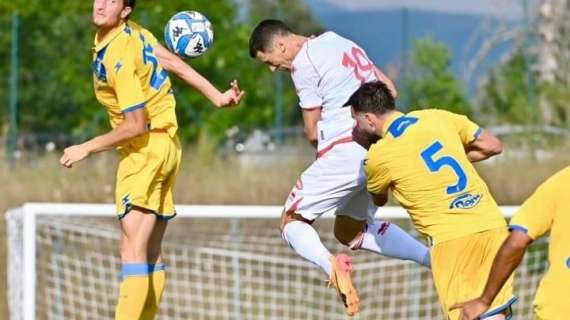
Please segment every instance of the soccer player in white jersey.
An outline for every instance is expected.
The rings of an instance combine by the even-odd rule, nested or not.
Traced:
[[[254,30],[250,38],[250,55],[267,65],[271,71],[290,71],[300,101],[306,138],[317,148],[317,159],[302,174],[287,199],[281,221],[282,237],[297,254],[322,268],[329,276],[331,283],[337,290],[345,305],[348,315],[355,315],[359,310],[359,299],[351,279],[352,266],[349,257],[343,254],[333,255],[323,245],[316,231],[311,225],[314,220],[326,213],[336,214],[334,234],[340,242],[354,250],[360,249],[395,258],[414,261],[425,266],[430,266],[428,249],[397,226],[381,220],[373,220],[376,209],[366,189],[366,178],[362,166],[367,151],[353,139],[354,121],[351,116],[350,108],[343,108],[344,103],[363,83],[379,80],[387,84],[395,96],[396,90],[393,84],[368,58],[364,50],[355,43],[332,32],[326,32],[317,37],[306,37],[295,33],[281,20],[264,20]]]

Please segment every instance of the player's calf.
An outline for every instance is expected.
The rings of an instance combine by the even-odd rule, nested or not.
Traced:
[[[329,259],[332,255],[323,245],[317,232],[305,219],[301,220],[294,218],[300,215],[284,212],[282,221],[281,234],[286,243],[299,255],[305,259],[320,267],[329,277],[331,273],[331,264]]]

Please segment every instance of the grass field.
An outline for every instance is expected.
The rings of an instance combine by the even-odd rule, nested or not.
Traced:
[[[201,147],[191,147],[186,151],[177,184],[176,195],[176,202],[186,204],[267,204],[278,205],[282,204],[298,175],[313,159],[311,150],[301,148],[298,155],[267,157],[261,155],[248,157],[228,156],[229,157],[216,156],[210,149]],[[18,206],[25,202],[39,201],[54,202],[74,202],[109,203],[113,201],[114,172],[117,159],[113,153],[104,154],[95,156],[69,170],[61,168],[57,163],[58,154],[34,155],[25,155],[12,168],[4,161],[0,161],[0,178],[4,182],[0,186],[0,211],[4,212],[9,208]],[[498,202],[505,205],[516,205],[521,203],[534,189],[542,181],[556,171],[568,164],[570,153],[568,148],[559,148],[546,157],[526,156],[508,152],[496,161],[477,165],[479,171],[488,183]],[[7,318],[6,293],[6,264],[0,264],[0,318]],[[0,219],[0,250],[5,257],[5,231],[4,220]]]

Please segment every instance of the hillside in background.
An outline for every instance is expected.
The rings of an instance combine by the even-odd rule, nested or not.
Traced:
[[[434,39],[445,43],[453,51],[453,70],[463,81],[463,74],[468,63],[473,59],[485,41],[500,27],[505,24],[510,27],[515,27],[522,22],[510,21],[506,22],[480,15],[472,15],[408,9],[401,9],[366,11],[350,11],[319,3],[309,0],[307,3],[315,16],[325,27],[353,40],[365,48],[376,64],[385,68],[389,65],[401,66],[404,61],[404,52],[411,47],[411,42],[415,38],[430,36]],[[476,73],[476,78],[482,75],[491,66],[497,63],[511,48],[513,43],[507,42],[493,50]],[[471,93],[474,87],[474,83],[468,83],[468,88]]]

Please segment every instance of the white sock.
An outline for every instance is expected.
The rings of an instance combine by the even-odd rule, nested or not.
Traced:
[[[330,278],[331,268],[331,264],[329,260],[331,254],[323,245],[316,230],[310,225],[301,221],[293,221],[288,223],[287,223],[283,229],[283,238],[295,252],[307,260],[321,267]]]
[[[415,239],[395,224],[379,220],[375,220],[373,224],[367,224],[366,230],[358,240],[351,245],[351,249],[362,249],[380,254],[386,256],[404,260],[411,260],[429,268],[431,267],[429,249],[419,241]]]

